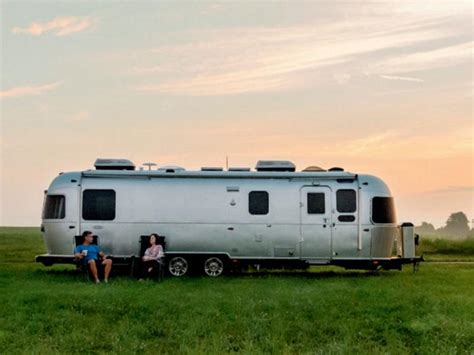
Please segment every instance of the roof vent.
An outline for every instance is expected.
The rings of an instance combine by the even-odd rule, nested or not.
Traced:
[[[316,166],[310,166],[301,171],[306,172],[325,172],[326,170],[320,167]]]
[[[248,167],[230,167],[228,170],[228,171],[233,172],[249,172],[250,170],[250,168]]]
[[[344,171],[344,169],[340,167],[333,167],[327,170],[331,172],[338,171]]]
[[[130,160],[124,159],[105,159],[97,158],[94,164],[94,167],[98,170],[135,170],[135,166]]]
[[[157,171],[161,172],[172,173],[185,171],[185,168],[177,166],[165,166],[158,168]]]
[[[223,168],[221,167],[203,167],[202,166],[201,171],[223,171]]]
[[[267,172],[271,171],[278,172],[294,172],[296,167],[295,166],[292,162],[288,161],[278,160],[259,160],[256,166],[256,170],[260,172]]]

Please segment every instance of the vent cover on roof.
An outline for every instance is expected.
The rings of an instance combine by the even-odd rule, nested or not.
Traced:
[[[333,167],[329,169],[327,170],[332,172],[335,171],[344,171],[344,169],[340,167]]]
[[[124,159],[103,159],[97,158],[94,164],[94,167],[98,170],[135,170],[135,166],[130,160]]]
[[[310,166],[301,171],[306,172],[325,172],[326,170],[320,167],[316,166]]]
[[[157,170],[161,172],[173,173],[176,172],[185,171],[185,168],[177,166],[164,166],[157,169]]]
[[[202,166],[201,171],[223,171],[223,168],[221,167],[203,167]]]
[[[228,170],[228,171],[233,172],[249,172],[250,170],[250,168],[246,167],[230,167]]]
[[[256,166],[256,170],[260,172],[274,171],[285,172],[294,172],[296,167],[295,166],[292,162],[288,161],[279,161],[263,160],[259,160]]]

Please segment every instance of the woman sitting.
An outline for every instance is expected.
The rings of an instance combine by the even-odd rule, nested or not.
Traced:
[[[156,272],[160,266],[162,259],[164,255],[163,249],[161,245],[157,243],[159,237],[157,233],[152,233],[149,238],[149,247],[145,251],[143,258],[142,256],[142,261],[141,278],[151,277],[156,274]]]

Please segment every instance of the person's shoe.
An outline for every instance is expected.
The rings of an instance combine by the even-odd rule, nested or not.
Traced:
[[[108,279],[104,279],[104,282],[107,283],[108,283]]]
[[[99,278],[98,280],[97,278],[95,281],[96,284],[99,284],[100,282]]]

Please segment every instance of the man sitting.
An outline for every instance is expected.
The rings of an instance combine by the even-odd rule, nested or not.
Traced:
[[[86,231],[82,234],[83,240],[83,244],[76,247],[74,255],[76,259],[83,260],[84,264],[88,267],[96,283],[100,282],[98,275],[99,257],[101,258],[101,263],[104,267],[104,282],[107,283],[108,279],[112,266],[112,260],[106,258],[105,254],[101,251],[99,246],[93,244],[93,235],[91,231]]]

